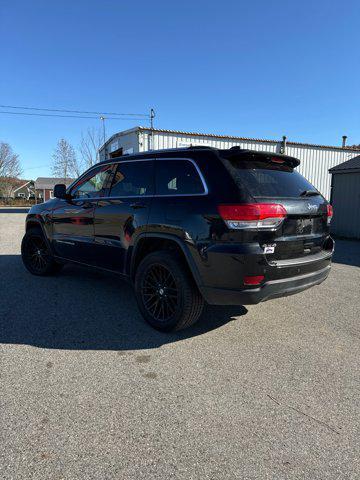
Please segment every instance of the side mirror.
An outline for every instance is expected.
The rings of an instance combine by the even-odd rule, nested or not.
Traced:
[[[66,189],[67,188],[65,184],[56,184],[54,187],[54,197],[61,199],[63,199],[67,198]]]

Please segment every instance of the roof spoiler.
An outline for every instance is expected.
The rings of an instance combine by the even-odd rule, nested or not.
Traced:
[[[238,146],[234,146],[229,149],[220,151],[222,156],[230,160],[235,159],[251,161],[262,161],[267,163],[282,164],[296,168],[300,164],[300,160],[290,156],[278,153],[250,150],[246,149],[242,149]]]

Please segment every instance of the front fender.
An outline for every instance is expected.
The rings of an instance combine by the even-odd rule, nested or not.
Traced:
[[[49,236],[49,231],[51,228],[51,216],[50,218],[51,212],[49,211],[47,212],[38,213],[34,212],[34,213],[30,212],[26,217],[25,228],[26,232],[31,228],[35,227],[40,228],[42,232],[47,245],[49,249],[52,254],[54,253],[52,247]]]

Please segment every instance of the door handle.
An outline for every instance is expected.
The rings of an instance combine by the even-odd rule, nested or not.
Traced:
[[[146,208],[146,205],[142,203],[138,202],[136,202],[131,204],[130,203],[130,207],[134,209],[137,209]]]

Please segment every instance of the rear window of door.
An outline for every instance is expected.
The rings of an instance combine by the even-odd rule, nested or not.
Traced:
[[[206,193],[204,182],[200,176],[199,172],[195,166],[190,160],[183,159],[163,159],[165,160],[159,159],[155,161],[156,169],[155,181],[156,185],[156,194],[162,196],[191,195],[202,194]]]
[[[132,197],[153,195],[154,191],[154,163],[151,159],[144,161],[131,161],[118,164],[113,180],[110,195],[112,197]]]

